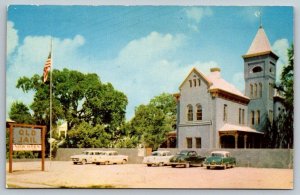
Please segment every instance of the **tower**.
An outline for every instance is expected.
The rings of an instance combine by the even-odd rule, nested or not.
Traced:
[[[245,55],[243,55],[244,63],[245,94],[247,96],[251,99],[248,105],[248,124],[259,131],[263,131],[263,126],[268,118],[272,123],[273,119],[273,106],[274,86],[276,78],[276,63],[279,57],[274,53],[273,53],[267,36],[261,24],[258,30],[255,37],[252,42],[250,47]]]

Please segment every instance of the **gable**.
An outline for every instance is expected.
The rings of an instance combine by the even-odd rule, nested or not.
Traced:
[[[188,83],[189,86],[191,81],[192,82],[192,86],[193,86],[196,84],[194,83],[195,81],[197,86],[198,84],[198,79],[200,79],[200,82],[204,82],[206,83],[208,87],[212,84],[202,73],[195,68],[193,68],[184,80],[179,87],[179,90],[181,90],[181,89],[185,83]]]

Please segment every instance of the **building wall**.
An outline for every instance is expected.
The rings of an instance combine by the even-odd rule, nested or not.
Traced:
[[[239,110],[240,108],[245,110],[245,114],[244,118],[245,126],[247,125],[248,112],[248,108],[247,105],[244,105],[236,102],[230,101],[222,98],[216,97],[218,98],[215,98],[216,103],[215,110],[216,110],[215,117],[216,115],[215,123],[215,127],[214,131],[216,131],[214,138],[214,142],[213,146],[214,148],[218,148],[219,146],[219,137],[218,130],[220,130],[223,126],[226,123],[236,125],[244,125],[239,123]],[[224,121],[224,107],[225,103],[227,106],[227,119],[228,120]]]
[[[208,91],[208,85],[204,79],[196,73],[192,72],[187,78],[181,87],[180,96],[180,100],[178,132],[178,147],[183,148],[187,147],[186,138],[190,136],[193,140],[193,147],[195,147],[195,137],[201,137],[201,147],[207,148],[211,147],[211,127],[213,114],[212,103],[212,99],[210,94]],[[196,109],[197,111],[196,105],[199,104],[202,106],[202,120],[198,121],[196,119]],[[188,121],[187,114],[187,106],[190,104],[193,108],[193,121]],[[197,84],[195,87],[193,82],[191,88],[190,86],[189,80],[192,80],[196,79]],[[198,79],[202,80],[200,86],[198,84]]]
[[[192,138],[192,148],[196,148],[196,138],[201,138],[201,148],[210,148],[210,132],[211,134],[210,127],[211,127],[210,123],[206,124],[205,123],[203,124],[197,124],[192,126],[192,125],[185,126],[181,126],[179,131],[178,140],[178,147],[182,149],[183,148],[187,148],[187,138]]]
[[[245,88],[245,92],[246,96],[250,97],[250,101],[248,105],[248,122],[249,126],[251,126],[259,131],[263,131],[263,125],[269,114],[269,110],[273,112],[273,98],[274,92],[270,97],[269,90],[269,83],[275,84],[276,68],[276,60],[269,55],[263,55],[261,56],[253,57],[245,59],[244,60]],[[251,97],[251,93],[250,84],[256,84],[262,83],[262,97],[256,96],[258,97]],[[255,115],[258,109],[260,112],[261,123],[259,124],[256,123],[252,126],[251,119],[251,111],[255,111]],[[253,73],[253,68],[259,66],[262,68],[262,72]]]

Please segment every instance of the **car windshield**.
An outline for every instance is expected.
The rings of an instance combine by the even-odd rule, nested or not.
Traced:
[[[157,152],[152,152],[152,154],[150,155],[155,156],[159,156],[161,155]]]
[[[188,153],[188,151],[181,151],[177,154],[183,155],[187,155]]]
[[[217,157],[223,157],[225,155],[221,153],[212,153],[212,155],[210,156]]]

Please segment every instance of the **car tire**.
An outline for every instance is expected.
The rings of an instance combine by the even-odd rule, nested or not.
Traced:
[[[85,165],[87,162],[86,158],[85,160],[84,158],[81,162],[82,165]]]
[[[210,169],[210,166],[205,167],[208,169]]]
[[[151,164],[147,164],[148,167],[151,167],[153,165]]]
[[[73,162],[73,164],[77,165],[77,162]]]
[[[189,168],[190,166],[189,162],[188,164],[187,162],[185,165],[185,168]]]
[[[98,162],[94,164],[99,165],[101,164]]]
[[[175,168],[177,166],[175,165],[171,165],[172,168]]]

